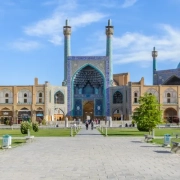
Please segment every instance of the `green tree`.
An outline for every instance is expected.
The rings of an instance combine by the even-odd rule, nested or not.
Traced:
[[[32,124],[27,121],[25,121],[21,122],[21,124],[20,129],[22,134],[28,134],[28,128],[29,130],[32,129]]]
[[[27,121],[22,121],[24,122],[21,122],[20,130],[22,134],[28,134],[28,128],[29,130],[33,129],[34,132],[38,132],[39,130],[39,128],[38,123],[31,123]]]
[[[148,131],[149,133],[150,134],[155,127],[162,122],[162,112],[160,109],[160,105],[157,100],[155,95],[145,93],[144,96],[140,97],[139,102],[140,105],[133,114],[132,119],[136,122],[138,130],[141,131]]]

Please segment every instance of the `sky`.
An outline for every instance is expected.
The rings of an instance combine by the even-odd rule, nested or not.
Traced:
[[[71,55],[76,56],[104,56],[106,53],[106,43],[105,26],[107,26],[108,19],[111,19],[114,28],[113,43],[113,74],[130,72],[130,82],[135,82],[140,81],[141,77],[145,77],[145,85],[152,85],[152,57],[151,52],[154,46],[158,52],[157,63],[157,70],[175,69],[180,61],[180,0],[0,0],[0,86],[7,85],[33,85],[35,76],[39,79],[39,83],[42,84],[48,81],[53,85],[61,85],[64,77],[64,38],[62,30],[67,18],[72,28],[71,43]]]

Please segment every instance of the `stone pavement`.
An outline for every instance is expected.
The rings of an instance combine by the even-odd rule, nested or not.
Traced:
[[[104,180],[108,179],[115,180],[137,180],[145,179],[150,180],[161,180],[159,179],[173,180],[180,179],[180,155],[172,154],[170,153],[170,149],[164,148],[148,143],[144,143],[141,137],[102,137],[97,130],[86,130],[83,128],[76,137],[58,138],[60,137],[36,138],[34,142],[10,150],[0,151],[0,179],[5,180],[74,180],[84,180],[88,179],[95,180]]]

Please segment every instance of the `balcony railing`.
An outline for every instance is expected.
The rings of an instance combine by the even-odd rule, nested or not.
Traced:
[[[179,103],[175,102],[163,102],[164,105],[170,105],[168,104],[173,105],[177,105]]]
[[[32,102],[26,102],[28,103],[23,102],[19,102],[16,104],[32,104]]]
[[[13,102],[11,103],[0,103],[1,104],[13,104]]]

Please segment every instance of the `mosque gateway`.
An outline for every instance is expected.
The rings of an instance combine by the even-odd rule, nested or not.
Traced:
[[[0,86],[0,116],[1,124],[8,120],[12,120],[15,123],[19,123],[24,120],[41,121],[44,119],[47,121],[64,121],[66,117],[70,120],[77,119],[84,121],[88,118],[90,119],[95,118],[103,120],[107,119],[108,120],[112,119],[114,121],[127,120],[131,120],[131,115],[139,105],[138,100],[145,92],[154,94],[162,107],[164,118],[171,122],[176,122],[180,115],[180,102],[179,98],[180,90],[180,65],[178,65],[177,69],[163,70],[157,71],[156,66],[158,53],[154,48],[152,52],[153,62],[153,85],[145,85],[143,77],[139,82],[131,82],[129,73],[123,72],[117,74],[113,74],[113,62],[112,49],[114,28],[111,23],[111,20],[108,20],[108,24],[105,28],[106,42],[106,54],[103,56],[75,56],[71,55],[71,27],[67,19],[64,28],[63,26],[64,42],[64,76],[62,86],[56,86],[52,85],[47,81],[43,84],[39,84],[36,77],[33,86],[23,86],[19,85],[13,86]]]

